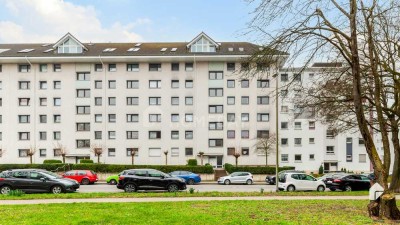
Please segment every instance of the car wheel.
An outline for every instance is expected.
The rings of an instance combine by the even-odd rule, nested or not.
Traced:
[[[347,185],[344,187],[344,191],[352,191],[352,190],[351,186]]]
[[[85,178],[83,180],[82,178],[81,184],[84,185],[89,185],[90,183],[89,179]]]
[[[63,188],[61,186],[57,185],[56,185],[51,188],[51,192],[54,194],[59,194],[63,192]]]
[[[126,192],[130,192],[128,193],[132,192],[136,192],[137,190],[135,185],[133,184],[126,184],[124,188],[125,193]]]
[[[231,183],[229,179],[226,179],[224,182],[225,185],[229,185]]]
[[[178,190],[178,186],[175,184],[170,184],[168,187],[168,192],[177,192]]]
[[[323,185],[319,185],[321,186],[318,186],[317,191],[320,192],[324,192],[325,191],[325,187]]]
[[[1,194],[6,195],[11,191],[11,187],[6,185],[2,186],[0,190]]]
[[[295,191],[295,187],[293,185],[289,185],[287,188],[287,191],[290,192],[291,192]]]
[[[192,179],[189,179],[187,182],[188,185],[194,185],[195,183],[196,182]]]
[[[254,182],[250,179],[248,179],[246,182],[247,185],[250,185]]]
[[[116,185],[117,184],[116,180],[112,179],[111,181],[110,179],[110,184],[112,185]]]
[[[336,189],[334,188],[330,188],[330,191],[336,191]]]

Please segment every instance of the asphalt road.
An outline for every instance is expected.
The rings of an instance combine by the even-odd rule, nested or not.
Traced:
[[[260,192],[261,188],[263,188],[264,192],[268,192],[275,191],[275,185],[258,184],[248,185],[229,185],[207,184],[199,184],[197,185],[188,185],[187,188],[188,191],[191,187],[195,189],[195,191],[204,192],[218,191],[219,192]],[[102,184],[98,183],[99,184],[87,185],[81,185],[79,191],[79,192],[83,193],[94,192],[123,192],[123,190],[117,189],[115,185]]]

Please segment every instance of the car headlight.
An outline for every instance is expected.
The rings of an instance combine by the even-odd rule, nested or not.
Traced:
[[[185,179],[181,178],[179,179],[183,182],[186,182]]]

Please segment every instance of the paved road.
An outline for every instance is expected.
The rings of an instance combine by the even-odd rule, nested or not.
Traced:
[[[273,185],[260,184],[246,185],[228,185],[208,184],[201,184],[197,185],[188,185],[187,188],[188,191],[191,187],[195,189],[195,191],[204,192],[218,191],[219,192],[260,192],[261,188],[263,188],[265,192],[270,192],[275,191],[275,186]],[[79,192],[83,193],[94,192],[123,192],[123,190],[118,189],[113,185],[103,184],[99,184],[87,185],[81,185],[79,191]]]

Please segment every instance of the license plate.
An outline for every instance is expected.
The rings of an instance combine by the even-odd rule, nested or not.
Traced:
[[[331,181],[327,181],[328,184],[331,184],[333,182]]]

